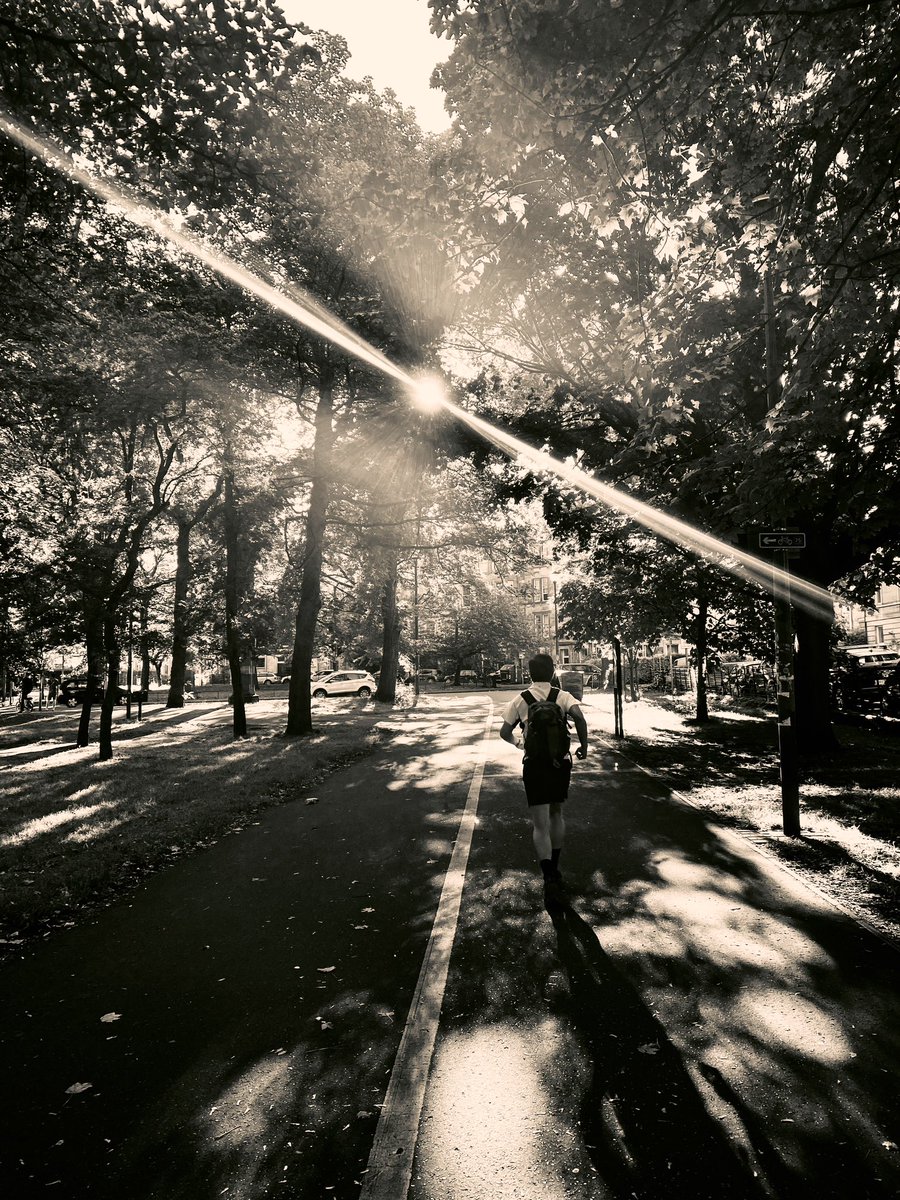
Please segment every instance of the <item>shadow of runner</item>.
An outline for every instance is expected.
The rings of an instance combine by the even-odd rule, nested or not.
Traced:
[[[593,929],[570,906],[550,914],[556,934],[559,958],[569,980],[571,1017],[594,1069],[583,1103],[581,1121],[590,1158],[613,1195],[626,1200],[652,1200],[677,1195],[754,1200],[774,1194],[757,1178],[743,1148],[730,1141],[724,1130],[709,1113],[675,1046],[632,984],[618,971],[599,943]]]

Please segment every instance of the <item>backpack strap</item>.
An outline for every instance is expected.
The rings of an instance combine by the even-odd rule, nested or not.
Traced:
[[[552,687],[548,695],[547,700],[550,703],[556,703],[560,692],[560,689],[556,687]]]
[[[537,702],[535,698],[529,690],[526,690],[521,693],[522,697],[526,702],[529,706]]]

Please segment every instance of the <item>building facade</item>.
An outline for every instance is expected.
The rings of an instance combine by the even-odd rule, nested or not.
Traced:
[[[876,592],[874,609],[867,612],[865,622],[867,644],[883,644],[893,649],[900,650],[900,585],[884,585]]]

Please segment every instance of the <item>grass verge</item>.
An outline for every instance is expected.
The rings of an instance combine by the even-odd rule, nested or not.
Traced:
[[[863,725],[836,727],[841,750],[803,760],[801,786],[801,838],[786,838],[781,832],[781,804],[775,719],[758,711],[719,707],[708,726],[691,723],[692,709],[680,698],[661,697],[630,707],[625,726],[637,761],[665,777],[682,795],[726,824],[761,836],[762,846],[816,887],[867,920],[886,935],[900,942],[900,737],[893,731]]]
[[[231,739],[230,711],[214,705],[153,714],[140,726],[117,725],[114,760],[99,763],[96,744],[80,750],[72,746],[74,714],[48,714],[42,721],[6,727],[0,763],[0,955],[17,951],[25,942],[78,919],[136,885],[145,875],[246,825],[261,809],[309,795],[327,774],[374,749],[386,735],[386,708],[333,700],[328,711],[314,713],[318,728],[313,736],[297,739],[281,737],[286,709],[283,701],[261,704],[250,714],[251,736],[238,742]]]

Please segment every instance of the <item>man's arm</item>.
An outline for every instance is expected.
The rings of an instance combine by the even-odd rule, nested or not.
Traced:
[[[580,759],[585,758],[588,750],[588,732],[586,720],[580,706],[574,705],[569,710],[567,715],[571,717],[577,731],[580,743],[580,747],[576,752],[576,756]]]
[[[516,745],[514,737],[514,730],[515,726],[504,720],[500,728],[499,735],[503,740],[514,746]]]

